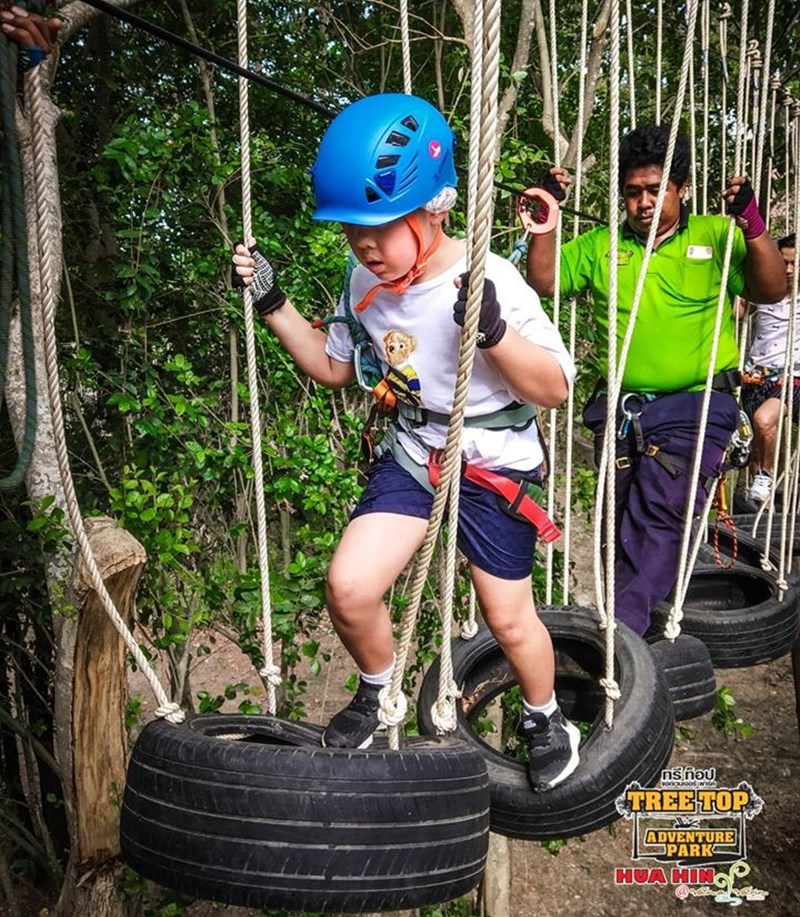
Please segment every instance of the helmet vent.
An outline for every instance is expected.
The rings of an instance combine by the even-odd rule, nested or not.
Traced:
[[[383,169],[395,166],[401,157],[397,154],[393,154],[391,155],[382,155],[377,158],[376,164],[376,168]]]
[[[418,123],[414,117],[408,114],[401,122],[401,124],[410,130],[416,132],[419,126]]]
[[[392,130],[385,141],[387,145],[404,147],[408,144],[410,137],[397,131]]]
[[[374,189],[366,185],[365,190],[365,197],[369,203],[373,203],[381,199],[380,197]]]

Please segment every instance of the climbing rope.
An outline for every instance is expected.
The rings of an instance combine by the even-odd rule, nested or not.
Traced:
[[[408,0],[400,0],[401,40],[404,94],[411,94],[412,90],[409,26]]]
[[[165,718],[170,722],[179,724],[185,717],[178,704],[170,701],[149,662],[139,647],[108,592],[96,562],[79,507],[68,458],[61,399],[55,330],[56,300],[58,260],[55,256],[58,220],[47,192],[48,154],[44,126],[44,99],[42,85],[41,67],[35,67],[25,74],[26,117],[30,125],[31,139],[31,184],[34,202],[33,217],[36,227],[34,235],[38,249],[36,263],[43,314],[43,337],[47,384],[56,456],[68,517],[91,583],[108,615],[140,669],[147,679],[158,701],[156,716]]]
[[[690,543],[692,534],[695,497],[699,483],[702,455],[712,391],[712,385],[723,318],[729,306],[727,292],[727,281],[729,274],[735,227],[735,218],[730,216],[722,268],[716,316],[708,367],[698,427],[697,444],[693,461],[685,514],[685,522],[675,590],[675,600],[670,610],[665,633],[670,638],[677,634],[677,626],[683,615],[683,606],[688,591],[692,568],[689,564],[690,554]],[[744,120],[745,104],[746,59],[747,47],[744,37],[748,20],[748,0],[744,0],[742,15],[742,38],[740,45],[737,105],[737,130],[734,175],[741,175],[746,135]],[[706,501],[697,532],[697,540],[702,539],[702,527],[711,505],[712,494]],[[693,9],[696,15],[696,3]]]
[[[23,434],[15,466],[8,475],[0,479],[0,491],[14,490],[22,483],[34,450],[37,425],[37,400],[35,366],[35,349],[28,263],[28,250],[23,181],[15,117],[17,107],[16,94],[18,67],[18,51],[16,45],[4,39],[0,41],[0,105],[2,112],[3,156],[2,207],[2,237],[0,255],[0,407],[5,393],[13,301],[14,279],[18,293],[25,393],[25,413]]]
[[[598,526],[595,532],[595,571],[598,588],[597,599],[599,612],[606,628],[613,617],[614,600],[613,577],[614,513],[616,406],[619,400],[621,383],[655,240],[670,173],[687,86],[697,15],[697,2],[690,4],[686,39],[677,94],[662,176],[629,317],[617,364],[616,356],[618,225],[616,213],[618,150],[613,123],[611,127],[610,197],[612,201],[611,246],[610,254],[609,333],[608,413],[604,436],[603,451],[598,478],[598,506],[603,506],[603,491],[605,487],[606,523],[606,539],[609,549],[604,575],[601,545],[602,529]],[[615,90],[612,78],[612,95],[611,118],[618,117],[618,101],[614,104]],[[612,27],[612,69],[614,65],[614,31]],[[605,578],[605,598],[600,587]]]
[[[473,218],[468,227],[467,258],[470,271],[470,283],[460,348],[452,411],[447,433],[439,485],[435,493],[425,538],[418,555],[408,607],[403,616],[391,685],[381,693],[380,719],[389,727],[390,747],[397,748],[399,743],[399,726],[404,716],[406,703],[401,691],[406,662],[437,535],[450,496],[450,525],[448,546],[456,541],[452,526],[458,515],[458,490],[461,466],[461,438],[468,390],[477,341],[477,334],[485,274],[485,266],[491,238],[493,179],[497,126],[497,93],[499,77],[500,0],[485,0],[475,5],[473,51],[473,113],[479,108],[474,94],[480,90],[480,117],[473,122],[472,146],[478,145],[477,156],[470,156],[469,189],[475,188]],[[439,686],[440,698],[437,702],[437,712],[441,715],[441,698],[443,693],[452,693],[452,664],[451,670],[443,673]],[[479,88],[475,86],[476,58],[481,62]]]
[[[588,41],[588,0],[582,0],[579,65],[579,70],[575,182],[574,201],[573,236],[577,236],[580,229],[580,213],[583,184],[583,141],[584,137],[586,65]],[[565,439],[565,484],[563,530],[563,559],[562,604],[569,604],[570,582],[572,526],[573,448],[574,437],[567,435]],[[571,297],[569,307],[569,340],[568,347],[571,359],[575,360],[577,336],[577,297]],[[570,385],[567,402],[566,430],[572,430],[574,425],[575,387]],[[560,278],[560,258],[556,259],[556,269]],[[563,225],[558,223],[559,236],[563,230]],[[559,293],[560,279],[554,286]]]
[[[264,491],[264,477],[261,446],[262,438],[254,323],[254,312],[251,287],[245,287],[243,299],[252,449],[252,461],[255,485],[257,544],[259,562],[262,623],[262,650],[265,662],[259,673],[265,683],[269,713],[274,715],[277,707],[276,689],[281,683],[280,668],[274,661],[267,530]],[[243,233],[246,240],[252,238],[252,207],[248,80],[239,76],[239,111]],[[247,32],[247,0],[237,0],[237,45],[240,68],[246,69],[248,61]]]

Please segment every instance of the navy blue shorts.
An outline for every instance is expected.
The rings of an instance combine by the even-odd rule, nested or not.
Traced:
[[[773,398],[783,401],[783,385],[782,380],[770,382],[760,385],[744,383],[741,390],[742,407],[752,420],[755,413],[768,399]],[[800,379],[795,379],[793,395],[793,421],[797,424],[800,413]]]
[[[498,495],[474,483],[461,478],[459,505],[458,547],[469,561],[488,574],[507,580],[521,580],[531,574],[537,535],[536,529],[530,523],[515,519],[503,512]],[[371,513],[383,512],[428,519],[431,511],[434,497],[412,475],[398,464],[390,454],[386,454],[369,469],[367,485],[358,504],[352,514],[351,519]],[[507,469],[494,469],[501,474],[515,474]],[[534,479],[536,472],[529,472],[526,476]]]

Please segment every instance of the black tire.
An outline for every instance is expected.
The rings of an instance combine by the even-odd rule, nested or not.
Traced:
[[[667,682],[673,703],[676,721],[684,721],[705,715],[716,708],[716,682],[713,665],[708,648],[697,638],[681,633],[674,642],[658,637],[650,645],[650,649]]]
[[[761,559],[764,552],[763,541],[752,536],[749,530],[737,524],[735,534],[726,526],[720,525],[716,532],[709,535],[709,541],[701,543],[698,553],[696,564],[703,566],[717,566],[721,568],[729,568],[733,562],[746,566],[763,569]],[[771,541],[768,561],[775,570],[779,569],[779,542]],[[717,547],[720,557],[718,558],[713,542],[715,536],[717,541]]]
[[[591,722],[588,735],[581,744],[581,763],[569,778],[546,793],[532,793],[524,765],[490,746],[479,737],[479,719],[491,700],[509,691],[515,684],[504,655],[489,631],[483,628],[474,639],[453,641],[453,666],[455,682],[463,689],[457,715],[456,736],[478,749],[486,760],[491,788],[491,826],[494,831],[510,837],[540,840],[574,837],[598,829],[620,817],[614,802],[632,780],[648,786],[657,781],[670,756],[674,740],[674,716],[667,686],[645,642],[620,622],[615,633],[615,674],[622,696],[614,706],[614,728],[608,731],[603,724],[605,697],[597,688],[605,670],[604,640],[596,613],[585,608],[540,608],[540,615],[553,640],[557,667],[556,692],[564,692],[565,687],[577,694],[580,702],[565,714]],[[419,695],[418,718],[422,732],[435,733],[430,711],[438,695],[439,659],[427,671]]]
[[[752,534],[757,514],[736,514],[732,517],[739,531],[743,532],[761,542],[765,542],[768,519],[768,514],[766,510],[759,519],[754,535]],[[780,549],[782,533],[782,514],[776,513],[773,517],[770,540],[770,546],[777,553]],[[795,522],[792,555],[794,563],[800,555],[800,515]],[[791,532],[790,528],[787,532],[787,537]]]
[[[691,576],[680,624],[682,631],[701,640],[707,647],[715,667],[741,667],[752,666],[778,658],[790,652],[798,633],[797,591],[791,584],[781,598],[775,577],[759,569],[741,566],[725,570],[709,566],[695,566]],[[663,633],[670,607],[667,602],[657,604],[653,618],[653,625],[648,633]]]
[[[194,717],[181,727],[158,720],[147,725],[133,748],[121,813],[122,858],[142,875],[162,885],[193,896],[250,907],[322,912],[355,912],[403,909],[452,900],[476,887],[485,867],[489,825],[489,788],[485,762],[473,749],[453,738],[409,738],[394,752],[386,744],[363,751],[320,748],[321,728],[270,717],[211,715]]]

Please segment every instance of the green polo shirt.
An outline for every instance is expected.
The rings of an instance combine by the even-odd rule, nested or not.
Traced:
[[[678,231],[652,252],[622,382],[622,390],[647,392],[693,390],[704,388],[712,342],[729,224],[727,217],[688,215],[684,209]],[[585,233],[561,247],[561,296],[572,296],[591,289],[596,320],[601,330],[601,365],[607,366],[608,314],[610,275],[610,230],[606,226]],[[619,229],[617,346],[619,351],[625,334],[646,246],[625,224]],[[743,292],[746,245],[740,229],[735,229],[727,287],[729,302],[723,316],[715,372],[737,367],[738,357],[731,298]]]

